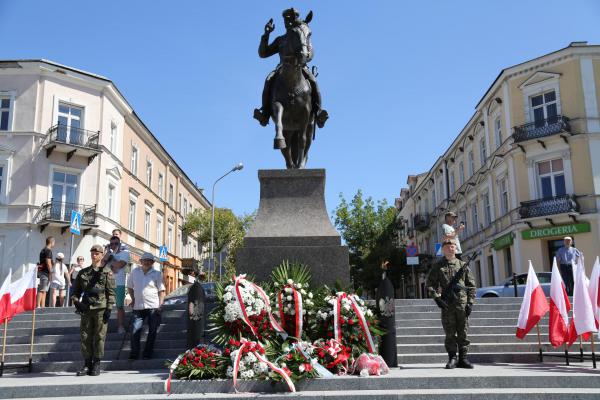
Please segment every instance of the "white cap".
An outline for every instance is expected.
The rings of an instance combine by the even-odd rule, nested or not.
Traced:
[[[144,252],[140,259],[140,261],[145,260],[150,260],[154,261],[155,260],[154,256],[150,253],[148,252]]]
[[[58,252],[60,253],[57,253],[56,258],[59,259],[64,259],[65,256],[64,255],[62,252]]]
[[[563,240],[568,240],[572,241],[573,240],[572,237],[568,236],[565,236]]]

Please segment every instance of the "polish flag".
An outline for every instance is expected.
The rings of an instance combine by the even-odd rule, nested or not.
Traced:
[[[36,296],[37,292],[36,281],[36,275],[37,269],[33,267],[30,271],[25,273],[22,278],[14,282],[10,285],[11,311],[9,318],[21,312],[34,310],[36,305]]]
[[[600,324],[600,264],[600,260],[597,256],[595,262],[592,272],[590,280],[589,289],[589,293],[592,305],[593,313],[596,323],[596,327],[598,328]]]
[[[3,283],[0,287],[0,323],[4,322],[4,320],[10,317],[11,302],[10,301],[10,293],[9,289],[11,282],[11,272],[9,269],[9,272]]]
[[[591,332],[597,332],[596,321],[594,317],[594,312],[591,299],[589,295],[589,282],[585,274],[583,255],[578,261],[576,277],[574,285],[573,302],[573,315],[569,329],[569,347],[573,344],[579,335],[583,335],[584,340],[587,340]]]
[[[532,265],[531,260],[529,260],[529,268],[527,280],[524,297],[520,310],[516,334],[517,338],[523,339],[526,335],[539,321],[549,310],[549,306],[546,298]]]
[[[558,268],[556,258],[554,258],[553,262],[550,295],[550,309],[549,332],[549,340],[553,347],[559,347],[569,340],[568,331],[569,333],[568,313],[571,309],[571,307],[562,278]]]

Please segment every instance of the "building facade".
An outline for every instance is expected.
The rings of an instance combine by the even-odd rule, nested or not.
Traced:
[[[179,285],[182,258],[201,258],[202,248],[195,239],[184,234],[182,230],[186,215],[194,209],[208,209],[210,205],[200,189],[194,184],[145,125],[112,82],[103,77],[44,60],[0,61],[0,275],[35,265],[46,237],[54,236],[56,240],[55,254],[59,251],[69,255],[71,246],[70,221],[72,209],[82,213],[81,235],[73,238],[73,260],[80,254],[89,262],[89,249],[94,244],[106,244],[114,228],[122,229],[122,240],[130,247],[133,264],[145,250],[157,255],[159,246],[167,245],[168,260],[163,266],[166,286],[170,291]]]
[[[442,238],[441,228],[446,210],[455,211],[466,226],[460,237],[464,254],[479,253],[472,268],[479,286],[500,284],[514,273],[526,273],[530,259],[537,271],[551,271],[553,256],[562,244],[562,238],[568,235],[574,237],[574,245],[586,255],[586,268],[589,275],[596,256],[600,255],[600,218],[598,212],[600,205],[600,46],[576,42],[560,50],[502,70],[477,105],[474,114],[446,151],[438,158],[429,171],[422,174],[416,184],[402,191],[397,203],[403,205],[399,212],[405,219],[404,234],[407,240],[418,244],[422,252],[433,255],[436,243],[440,243]]]

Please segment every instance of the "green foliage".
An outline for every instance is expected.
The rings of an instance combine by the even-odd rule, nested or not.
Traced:
[[[393,206],[389,206],[385,199],[375,203],[371,197],[364,199],[362,191],[358,191],[349,204],[340,193],[340,203],[335,210],[335,223],[349,249],[350,255],[351,276],[356,288],[363,287],[369,289],[375,288],[381,274],[380,265],[383,260],[390,260],[392,267],[402,261],[399,250],[396,245],[396,233],[398,229],[396,219],[397,210]]]
[[[295,283],[299,283],[303,285],[310,282],[311,278],[310,270],[307,265],[299,263],[291,263],[285,259],[281,264],[272,271],[271,275],[271,279],[275,286],[283,286],[291,279]]]

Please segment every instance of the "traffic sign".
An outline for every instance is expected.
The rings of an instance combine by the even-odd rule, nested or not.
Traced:
[[[419,265],[419,257],[417,256],[415,257],[408,257],[406,258],[407,262],[407,265]]]
[[[163,262],[168,260],[168,255],[167,246],[165,245],[159,247],[159,259],[162,263]]]
[[[70,224],[70,232],[73,234],[80,235],[81,233],[81,221],[82,215],[81,213],[76,211],[77,210],[72,210]]]
[[[439,257],[442,257],[443,255],[441,248],[442,250],[442,244],[440,243],[435,243],[435,255]]]
[[[409,257],[414,257],[418,256],[418,250],[417,246],[413,243],[411,243],[406,249],[406,256]]]

